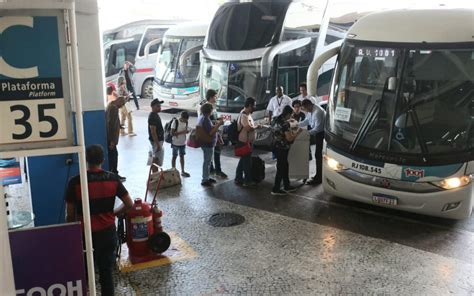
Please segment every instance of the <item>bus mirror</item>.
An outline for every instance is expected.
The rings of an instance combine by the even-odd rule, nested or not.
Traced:
[[[388,80],[388,84],[387,89],[390,91],[394,91],[396,90],[397,82],[397,78],[395,77],[389,77]]]

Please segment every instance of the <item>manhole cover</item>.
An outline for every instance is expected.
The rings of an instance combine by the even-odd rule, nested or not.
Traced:
[[[211,215],[207,223],[214,227],[229,227],[238,225],[242,224],[245,220],[246,219],[242,216],[238,214],[234,213],[218,213]]]

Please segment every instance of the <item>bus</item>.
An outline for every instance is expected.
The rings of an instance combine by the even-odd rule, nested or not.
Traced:
[[[208,24],[200,23],[187,23],[175,26],[166,31],[159,51],[153,86],[153,97],[164,101],[164,105],[173,108],[195,112],[200,102],[199,86],[200,54],[208,28]]]
[[[271,97],[275,95],[275,89],[277,85],[283,86],[286,95],[293,97],[298,95],[299,83],[306,81],[308,67],[313,60],[323,8],[317,6],[318,1],[306,0],[298,1],[280,0],[270,1],[228,1],[221,5],[215,15],[210,25],[201,54],[200,93],[203,98],[208,89],[214,89],[219,93],[215,109],[226,119],[232,119],[240,112],[247,97],[252,97],[256,99],[257,108],[253,115],[255,119],[263,118],[268,103]],[[343,38],[345,32],[337,28],[329,28],[328,39],[333,38],[332,42]]]
[[[471,215],[473,203],[474,143],[474,42],[472,32],[473,9],[438,8],[434,9],[408,9],[377,12],[363,17],[351,27],[341,46],[328,48],[312,62],[308,76],[308,90],[310,94],[315,92],[317,85],[317,75],[312,75],[329,57],[338,56],[330,89],[325,129],[325,140],[323,168],[323,186],[325,191],[332,195],[361,202],[399,210],[453,219],[464,219]]]
[[[126,29],[127,25],[122,27],[116,32],[110,32],[105,34],[103,38],[109,40],[104,45],[104,64],[106,80],[107,84],[111,83],[116,84],[117,79],[125,61],[129,61],[135,65],[136,70],[133,76],[133,81],[136,94],[143,98],[151,98],[153,94],[153,80],[155,73],[155,67],[160,43],[155,43],[149,50],[147,55],[145,49],[146,45],[152,41],[161,39],[166,31],[172,26],[176,24],[169,21],[157,21],[153,22],[147,21],[146,24],[136,25],[132,26],[128,31]],[[122,39],[110,39],[112,38],[124,38]]]

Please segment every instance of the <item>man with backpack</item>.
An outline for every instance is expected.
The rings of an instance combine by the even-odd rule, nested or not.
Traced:
[[[186,136],[189,132],[188,125],[189,114],[185,111],[182,111],[179,119],[173,118],[170,122],[170,126],[167,124],[166,128],[170,128],[172,137],[171,141],[172,153],[172,168],[176,168],[176,160],[179,154],[180,159],[181,171],[181,176],[186,177],[190,177],[190,174],[186,172],[184,168],[185,164],[184,157],[186,153]]]

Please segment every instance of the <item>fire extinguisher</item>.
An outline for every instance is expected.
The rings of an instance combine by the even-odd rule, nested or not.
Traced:
[[[151,207],[148,203],[144,202],[138,197],[134,202],[133,206],[127,213],[127,243],[129,250],[129,254],[134,257],[144,257],[150,255],[150,249],[148,245],[148,241],[150,236],[154,234],[152,213],[151,211]]]
[[[161,173],[151,205],[146,202],[148,187],[152,173],[151,167],[150,169],[144,201],[139,198],[135,199],[132,209],[127,212],[126,217],[126,232],[123,228],[123,220],[119,220],[119,225],[118,230],[119,236],[122,242],[125,235],[129,251],[129,255],[132,257],[147,257],[154,254],[152,253],[160,254],[166,251],[169,247],[171,243],[171,239],[168,234],[163,231],[161,220],[163,213],[158,207],[157,202],[157,197],[162,177]],[[118,250],[120,253],[120,244]]]

